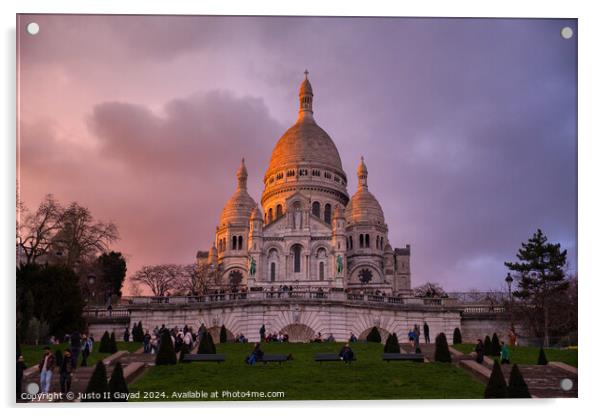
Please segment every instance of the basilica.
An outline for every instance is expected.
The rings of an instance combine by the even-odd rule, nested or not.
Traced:
[[[216,229],[215,240],[206,259],[214,273],[216,287],[248,290],[267,290],[282,286],[315,290],[340,290],[402,296],[410,293],[410,246],[393,248],[388,237],[388,228],[382,207],[368,187],[368,169],[363,157],[359,162],[357,173],[358,184],[356,192],[350,197],[347,188],[348,181],[336,145],[328,134],[317,123],[314,117],[313,104],[314,93],[306,71],[299,92],[299,111],[296,123],[285,132],[275,145],[264,178],[264,188],[259,205],[247,191],[248,172],[243,159],[238,169],[236,190],[224,206]]]

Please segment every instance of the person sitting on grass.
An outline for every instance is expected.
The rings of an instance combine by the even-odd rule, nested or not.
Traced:
[[[354,354],[348,343],[346,343],[342,348],[339,353],[339,355],[340,359],[344,361],[348,365],[353,359]]]
[[[481,339],[478,339],[478,341],[475,347],[476,357],[476,362],[480,364],[482,364],[484,359],[484,347],[483,343]]]
[[[351,332],[349,340],[349,342],[354,343],[352,342],[357,342],[358,340],[356,336],[355,336],[353,332]]]
[[[250,365],[254,365],[257,361],[262,359],[264,354],[262,350],[261,349],[260,343],[256,343],[254,348],[252,352],[247,359],[247,363]]]
[[[501,364],[510,364],[510,351],[508,345],[503,342],[501,342],[501,353],[500,351]]]
[[[331,333],[327,339],[326,341],[329,342],[335,342],[335,339],[332,333]]]

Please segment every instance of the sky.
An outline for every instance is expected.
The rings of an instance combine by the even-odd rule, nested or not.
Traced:
[[[569,271],[577,273],[577,21],[573,19],[473,19],[165,16],[20,15],[18,29],[18,178],[22,202],[33,210],[49,192],[65,205],[73,200],[89,208],[96,219],[116,222],[122,238],[112,246],[126,255],[129,276],[145,264],[193,263],[196,252],[210,247],[222,207],[234,190],[241,157],[246,159],[250,195],[259,202],[271,151],[279,138],[297,119],[298,88],[307,68],[314,93],[314,117],[336,143],[348,178],[349,195],[357,190],[356,166],[363,155],[369,171],[369,187],[383,208],[393,247],[411,246],[412,285],[435,281],[449,291],[504,289],[505,261],[514,260],[519,247],[540,227],[550,240],[568,250]],[[34,20],[41,28],[36,36],[27,34],[24,27]],[[568,25],[576,35],[566,40],[559,34]]]

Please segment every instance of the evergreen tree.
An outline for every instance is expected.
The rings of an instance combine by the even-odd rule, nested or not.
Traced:
[[[368,334],[366,339],[368,342],[372,342],[379,343],[382,341],[381,336],[377,328],[378,327],[373,327]]]
[[[132,332],[133,341],[136,342],[143,342],[144,338],[144,332],[141,321],[139,321],[138,324],[134,324],[134,329]]]
[[[567,251],[560,248],[560,244],[549,243],[547,238],[539,228],[527,243],[522,243],[517,255],[519,261],[515,263],[509,262],[503,264],[518,275],[518,290],[513,292],[514,296],[523,301],[529,306],[529,313],[523,315],[538,336],[543,336],[544,346],[548,348],[551,327],[554,322],[550,318],[550,313],[554,299],[557,295],[562,294],[569,288],[569,283],[566,279],[565,271]]]
[[[95,367],[94,371],[90,379],[87,387],[85,392],[87,397],[83,398],[81,402],[95,402],[99,401],[102,402],[109,401],[105,396],[106,393],[109,392],[109,387],[107,381],[107,377],[106,368],[102,360],[99,360]],[[89,396],[92,394],[96,394],[99,395],[99,398]]]
[[[398,339],[395,333],[388,335],[384,348],[384,352],[387,353],[400,353],[401,349],[399,344]]]
[[[459,328],[456,327],[454,330],[453,335],[453,343],[454,345],[458,344],[462,344],[462,336]]]
[[[155,364],[158,365],[170,365],[177,364],[177,358],[174,346],[169,331],[165,330],[167,331],[162,331],[161,336],[159,349],[156,357]]]
[[[98,352],[103,353],[109,353],[110,351],[110,336],[108,332],[106,330],[101,338],[99,347]]]
[[[492,352],[492,343],[491,338],[487,335],[484,340],[483,347],[483,351],[485,356],[493,355]]]
[[[132,341],[135,342],[139,342],[138,339],[138,327],[136,322],[133,326],[131,332]]]
[[[507,398],[507,385],[498,360],[495,360],[493,368],[486,388],[484,394],[484,398]]]
[[[200,340],[198,349],[197,353],[200,354],[214,354],[216,353],[216,349],[214,344],[213,339],[209,331],[205,331]]]
[[[220,343],[227,343],[227,333],[225,325],[222,325],[220,331]]]
[[[127,401],[126,394],[129,392],[126,380],[125,380],[121,363],[118,361],[115,366],[108,384],[111,395],[111,401],[119,402],[123,402]]]
[[[538,361],[537,364],[540,365],[547,365],[548,363],[548,361],[543,348],[542,346],[539,351]]]
[[[527,385],[517,365],[514,364],[511,371],[508,383],[507,396],[509,398],[532,398],[530,393]]]
[[[115,334],[113,331],[110,336],[108,348],[109,348],[109,351],[108,352],[112,354],[117,352],[118,349],[117,346]]]
[[[449,349],[447,340],[445,334],[442,332],[438,334],[435,340],[435,348],[436,346],[435,355],[435,361],[440,362],[445,362],[450,363],[452,362],[451,355]]]
[[[181,363],[185,362],[184,359],[184,357],[185,355],[190,353],[190,348],[188,344],[184,343],[183,343],[182,347],[181,347],[179,359],[179,363]]]
[[[491,340],[491,355],[494,356],[499,357],[501,352],[501,347],[499,339],[497,333],[494,333]]]

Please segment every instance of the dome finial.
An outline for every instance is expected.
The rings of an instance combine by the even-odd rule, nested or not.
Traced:
[[[248,177],[244,156],[241,160],[241,164],[238,170],[237,169],[238,188],[241,189],[246,189],[247,185],[247,177]]]
[[[358,179],[358,189],[363,188],[368,186],[367,183],[368,170],[364,161],[364,157],[362,155],[361,158],[357,171]]]
[[[306,78],[302,81],[299,92],[299,100],[300,104],[299,113],[299,120],[305,119],[309,120],[313,120],[313,110],[312,106],[313,100],[313,92],[311,84],[308,79],[309,70],[308,72],[307,68],[304,72]]]

